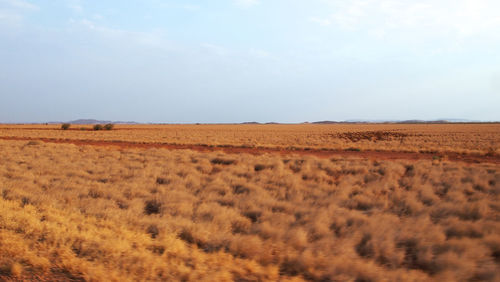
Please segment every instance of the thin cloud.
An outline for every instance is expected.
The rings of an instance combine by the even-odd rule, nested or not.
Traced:
[[[496,0],[446,0],[442,1],[428,0],[419,1],[387,0],[376,1],[368,0],[332,0],[324,1],[332,12],[327,17],[313,17],[309,19],[321,25],[330,25],[347,30],[368,30],[375,29],[379,31],[402,30],[417,30],[425,29],[425,33],[446,33],[461,37],[473,36],[477,34],[485,34],[489,36],[499,36],[500,22],[500,2]]]
[[[104,18],[104,16],[100,14],[95,14],[91,17],[95,20],[103,20]]]
[[[200,46],[207,50],[220,56],[224,56],[228,54],[229,52],[227,49],[221,46],[209,43],[204,43]]]
[[[197,11],[201,9],[201,6],[199,5],[187,4],[189,5],[185,5],[182,7],[186,10],[193,11]]]
[[[333,23],[332,22],[330,19],[324,18],[311,17],[309,20],[314,23],[316,23],[322,26],[329,26]]]
[[[260,1],[258,0],[234,0],[237,6],[243,7],[244,8],[248,8],[256,5],[260,3]]]
[[[249,50],[249,54],[253,57],[259,59],[263,59],[272,58],[271,54],[267,51],[261,49],[257,49],[253,48]]]
[[[31,13],[39,10],[39,7],[26,1],[18,0],[0,0],[0,25],[5,25],[8,30],[16,26],[19,27],[24,21],[25,16]]]
[[[118,42],[126,41],[137,45],[150,47],[163,50],[170,51],[175,49],[170,41],[167,40],[161,30],[157,31],[141,32],[123,29],[111,28],[91,20],[85,18],[80,20],[70,20],[70,23],[74,25],[74,27],[81,27],[90,32],[97,34],[103,38],[113,41],[120,41]]]
[[[24,9],[29,10],[35,10],[40,8],[38,6],[26,1],[20,0],[0,0],[0,3],[6,4],[8,6],[12,8]]]
[[[66,0],[66,6],[74,12],[78,13],[82,13],[84,10],[82,3],[81,4],[80,0]]]
[[[7,12],[3,11],[0,10],[0,21],[15,22],[22,20],[22,16],[18,14],[14,13]]]

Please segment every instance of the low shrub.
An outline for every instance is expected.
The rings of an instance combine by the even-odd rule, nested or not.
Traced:
[[[61,126],[62,131],[63,130],[66,130],[70,128],[71,124],[67,123],[63,123]]]
[[[154,224],[150,225],[146,230],[146,234],[147,232],[153,239],[157,237],[159,234],[160,233],[158,227],[155,225]]]
[[[155,214],[159,214],[160,212],[161,207],[161,203],[155,200],[150,200],[145,203],[144,212],[147,215]]]
[[[161,177],[157,177],[156,182],[157,184],[164,185],[169,184],[171,181],[168,179]]]
[[[236,160],[228,159],[219,158],[215,158],[211,160],[212,165],[213,164],[224,165],[231,165],[236,163],[237,162]]]
[[[112,130],[114,128],[114,124],[108,123],[109,124],[104,125],[104,129],[107,130]]]
[[[94,130],[99,131],[97,130],[102,130],[103,128],[104,127],[100,124],[95,124],[93,127]]]
[[[29,146],[40,145],[41,143],[41,142],[36,140],[32,140],[30,141],[25,145]]]

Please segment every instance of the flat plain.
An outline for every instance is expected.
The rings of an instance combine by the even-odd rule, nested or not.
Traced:
[[[73,126],[68,130],[61,130],[59,125],[0,125],[0,280],[77,281],[163,281],[167,280],[210,281],[499,281],[500,275],[500,124],[395,124],[201,125],[118,125],[111,131],[93,131],[91,125]]]

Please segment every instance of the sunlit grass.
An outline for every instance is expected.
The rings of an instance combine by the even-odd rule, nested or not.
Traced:
[[[124,280],[252,280],[321,279],[342,280],[494,280],[499,278],[500,225],[499,218],[500,171],[496,165],[455,163],[444,161],[375,161],[355,159],[319,159],[312,157],[265,155],[258,156],[157,149],[141,150],[120,150],[97,147],[15,141],[0,141],[0,266],[0,277],[27,279],[42,277],[47,279]]]
[[[193,144],[201,144],[211,146],[238,146],[250,148],[262,147],[269,148],[301,148],[363,151],[372,150],[439,153],[440,152],[452,152],[469,154],[496,155],[500,154],[500,124],[435,124],[431,125],[421,124],[342,124],[330,125],[296,124],[287,125],[272,124],[268,125],[117,125],[110,131],[92,131],[92,125],[83,126],[84,130],[60,130],[60,125],[0,125],[0,137],[7,136],[38,138],[119,141],[146,143]]]

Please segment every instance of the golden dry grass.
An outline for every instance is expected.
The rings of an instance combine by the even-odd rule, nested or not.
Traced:
[[[308,156],[271,154],[257,155],[158,149],[127,149],[47,143],[39,141],[0,141],[0,279],[14,280],[161,281],[165,280],[252,281],[299,280],[346,281],[498,281],[500,277],[500,170],[497,164],[468,164],[442,160],[398,161],[381,161],[347,158],[320,159]],[[1,131],[19,134],[69,134],[58,138],[82,138],[79,131],[15,129]],[[121,138],[122,133],[139,140],[141,129],[111,131],[109,138]],[[144,131],[155,143],[167,129],[161,127],[156,134],[152,128]],[[479,128],[482,132],[471,143],[492,138],[498,134]],[[185,133],[184,140],[200,138],[208,133]],[[230,140],[229,129],[220,129],[222,138]],[[467,144],[466,140],[457,139],[450,142]],[[91,135],[98,139],[105,135]]]
[[[60,125],[0,125],[0,137],[7,137],[12,136],[21,137],[90,140],[120,141],[154,143],[187,144],[226,145],[252,147],[263,147],[331,149],[344,149],[349,148],[365,150],[407,151],[412,152],[450,152],[484,154],[500,154],[500,124],[339,124],[327,125],[305,124],[281,125],[277,123],[267,125],[117,125],[113,131],[89,131],[92,125],[73,125],[71,130],[65,131],[60,129]]]

